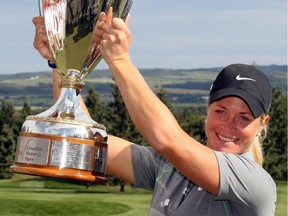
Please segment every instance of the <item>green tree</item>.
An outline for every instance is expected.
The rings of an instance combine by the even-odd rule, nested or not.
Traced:
[[[7,102],[3,100],[2,101],[2,105],[0,113],[0,134],[1,132],[0,141],[0,179],[10,178],[11,174],[9,171],[9,167],[13,164],[14,160],[14,154],[16,143],[15,128],[16,128],[15,119],[14,120],[15,114],[14,106],[11,102]]]
[[[110,107],[113,113],[110,117],[111,123],[113,126],[112,130],[111,128],[111,133],[116,136],[118,136],[122,138],[127,139],[129,138],[132,125],[131,122],[129,115],[127,111],[123,100],[117,86],[113,85],[112,95],[114,99],[113,101],[109,103],[109,109]]]
[[[113,101],[108,104],[109,109],[112,111],[110,115],[110,124],[113,125],[113,126],[109,132],[110,133],[116,136],[120,137],[124,139],[129,140],[138,144],[143,144],[144,142],[142,137],[135,127],[130,117],[123,100],[119,90],[116,84],[112,84],[112,91]]]
[[[22,125],[26,119],[27,116],[31,115],[32,111],[30,106],[26,98],[25,99],[23,105],[23,106],[20,112],[15,112],[15,117],[14,115],[15,123],[15,128],[14,130],[15,136],[17,139],[17,135],[18,136],[21,129]]]
[[[269,113],[271,119],[269,123],[269,127],[266,139],[265,139],[263,144],[265,155],[264,167],[271,175],[274,179],[279,180],[287,180],[287,96],[280,90],[273,89],[272,98],[272,104]]]
[[[89,88],[88,93],[85,100],[85,104],[92,119],[96,121],[97,123],[102,124],[106,127],[109,127],[107,116],[108,115],[108,111],[107,109],[101,100],[101,96],[95,92],[94,88],[92,84]]]
[[[182,114],[183,115],[179,117],[180,124],[183,129],[184,130],[192,137],[196,139],[198,141],[204,144],[206,140],[205,129],[206,112],[204,115],[203,111],[196,109],[192,109],[190,110],[184,109]]]
[[[27,98],[25,98],[22,109],[21,108],[21,112],[20,116],[24,122],[24,120],[25,120],[27,116],[31,115],[32,111],[31,112],[31,108],[27,100]]]

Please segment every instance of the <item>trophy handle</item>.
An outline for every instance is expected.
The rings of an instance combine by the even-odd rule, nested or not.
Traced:
[[[39,16],[43,16],[42,8],[43,8],[41,3],[42,1],[43,0],[38,0],[38,4]]]

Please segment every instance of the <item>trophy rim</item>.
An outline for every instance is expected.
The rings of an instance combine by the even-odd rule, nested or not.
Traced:
[[[73,119],[69,119],[57,117],[58,118],[51,117],[47,117],[35,116],[31,115],[26,117],[26,120],[39,121],[47,122],[58,123],[66,124],[75,125],[83,126],[96,128],[104,130],[106,130],[106,127],[103,125],[96,122],[89,122],[78,120]]]

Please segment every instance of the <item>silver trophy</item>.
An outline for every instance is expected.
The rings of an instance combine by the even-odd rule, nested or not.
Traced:
[[[107,12],[111,6],[113,9],[113,16],[125,19],[132,5],[133,0],[42,0],[42,4],[39,0],[39,11],[44,15],[46,30],[52,55],[62,78],[60,82],[62,89],[60,97],[52,107],[46,111],[34,116],[28,116],[22,127],[17,143],[15,158],[15,164],[10,167],[10,172],[50,177],[67,179],[92,183],[103,183],[107,182],[105,175],[105,169],[107,154],[107,135],[105,126],[98,123],[91,119],[89,114],[82,109],[80,103],[80,93],[84,86],[83,79],[90,74],[101,59],[100,51],[97,44],[93,43],[92,39],[97,21],[100,13]]]

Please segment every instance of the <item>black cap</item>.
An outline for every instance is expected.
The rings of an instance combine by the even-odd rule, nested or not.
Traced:
[[[250,109],[254,117],[257,118],[263,113],[267,114],[271,104],[272,96],[272,88],[270,83],[267,77],[264,73],[253,66],[249,65],[241,64],[233,64],[226,67],[219,73],[211,87],[210,92],[209,103],[212,103],[224,97],[231,96],[236,96],[244,100]]]

